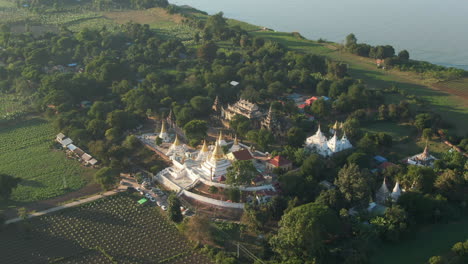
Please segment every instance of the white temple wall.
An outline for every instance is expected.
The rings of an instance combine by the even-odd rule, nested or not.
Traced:
[[[155,176],[154,175],[154,179],[166,187],[173,191],[174,191],[178,192],[182,190],[182,188],[164,176],[160,174],[159,174]]]
[[[254,186],[250,187],[238,186],[239,190],[243,191],[247,191],[254,192],[252,191],[270,190],[274,190],[274,187],[271,185],[263,185],[261,186]],[[200,181],[205,184],[209,186],[221,187],[222,188],[229,189],[236,188],[231,185],[227,184],[219,183],[206,180],[202,178],[200,178]]]
[[[196,200],[202,202],[214,205],[223,207],[232,208],[243,209],[245,204],[241,203],[237,203],[222,201],[206,197],[190,192],[186,190],[182,190],[182,194],[188,197]]]

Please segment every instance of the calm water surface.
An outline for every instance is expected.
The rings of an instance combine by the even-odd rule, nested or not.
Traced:
[[[171,4],[188,5],[212,14],[222,11],[228,17],[286,32],[297,31],[309,39],[317,39],[322,38],[336,42],[342,42],[347,34],[354,32],[360,42],[365,42],[373,45],[388,44],[395,46],[396,50],[407,49],[413,59],[423,60],[442,65],[463,68],[468,70],[468,0],[299,0],[171,0]]]

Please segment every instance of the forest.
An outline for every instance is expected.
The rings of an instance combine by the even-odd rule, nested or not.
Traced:
[[[163,37],[146,25],[127,23],[115,30],[86,28],[75,33],[62,26],[59,32],[35,36],[29,33],[14,34],[8,25],[0,26],[0,92],[31,98],[34,109],[53,121],[55,129],[66,134],[101,161],[105,167],[127,172],[135,163],[155,172],[162,169],[163,163],[144,152],[132,132],[150,118],[160,120],[173,111],[178,125],[186,132],[190,145],[197,146],[206,135],[212,104],[217,95],[225,105],[242,98],[258,104],[263,109],[273,108],[276,115],[286,117],[292,122],[285,138],[280,138],[265,130],[254,130],[246,119],[236,118],[231,125],[236,134],[274,155],[280,154],[291,160],[298,169],[287,173],[278,171],[282,194],[266,205],[255,205],[246,208],[241,222],[250,233],[265,235],[261,258],[269,263],[367,263],[376,243],[396,243],[422,225],[452,221],[466,216],[468,179],[466,158],[456,151],[445,153],[432,168],[398,165],[374,174],[370,170],[375,166],[371,157],[384,153],[396,161],[399,154],[392,150],[396,140],[386,132],[372,133],[361,129],[364,125],[374,122],[411,123],[413,138],[431,139],[437,137],[438,131],[451,128],[437,114],[427,110],[425,102],[413,97],[399,102],[386,103],[385,98],[394,93],[403,93],[394,86],[379,90],[369,88],[364,81],[351,77],[346,64],[317,55],[294,52],[276,42],[253,36],[239,27],[229,27],[223,14],[219,13],[204,20],[186,20],[194,29],[193,44],[184,44],[180,39]],[[302,146],[307,133],[314,131],[321,123],[331,125],[337,120],[343,121],[343,129],[356,147],[327,159],[305,151]],[[384,179],[393,186],[397,181],[407,190],[396,203],[388,201],[388,208],[383,215],[372,215],[366,209]],[[281,96],[295,92],[325,96],[331,100],[319,99],[301,113],[293,103]],[[135,9],[166,5],[165,1],[116,2]],[[375,57],[388,58],[394,57],[393,47],[372,48]],[[50,1],[34,1],[26,3],[32,7],[45,7]],[[467,139],[456,138],[456,143],[466,150]],[[336,188],[325,188],[319,183],[325,180],[332,182]],[[311,122],[307,115],[313,115],[318,121]],[[241,85],[233,86],[228,83],[238,81]],[[400,59],[410,57],[402,54]]]

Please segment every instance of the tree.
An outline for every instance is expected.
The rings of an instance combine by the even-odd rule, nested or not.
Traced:
[[[242,115],[236,115],[230,120],[229,124],[230,128],[234,129],[239,136],[245,136],[248,132],[250,128],[251,124],[250,120],[246,117]]]
[[[189,140],[196,140],[198,141],[206,137],[206,133],[208,128],[207,123],[206,121],[202,120],[193,120],[184,125],[184,131],[186,134]]]
[[[386,106],[387,105],[382,104],[378,109],[379,116],[379,120],[387,120],[388,116],[388,110]]]
[[[400,177],[400,182],[406,189],[413,188],[424,193],[431,193],[433,189],[436,176],[434,171],[432,168],[416,166],[409,166],[407,173]]]
[[[354,153],[349,156],[348,155],[347,162],[349,164],[356,164],[361,168],[368,168],[370,164],[370,157],[366,154],[362,152],[354,152]]]
[[[250,184],[253,179],[258,175],[258,172],[251,161],[249,160],[241,160],[237,161],[234,161],[230,167],[228,169],[226,176],[226,183],[233,185],[246,185]]]
[[[367,133],[366,132],[365,136],[360,139],[357,145],[357,147],[365,153],[369,154],[373,154],[377,151],[378,147],[378,142],[376,142],[375,137],[374,135]]]
[[[432,136],[432,129],[430,128],[424,128],[422,132],[422,137],[427,140],[430,140]]]
[[[119,173],[115,169],[108,167],[104,167],[102,168],[96,172],[95,177],[96,182],[100,184],[103,189],[108,190],[112,189],[115,185],[117,182]]]
[[[183,219],[183,217],[180,209],[181,205],[181,203],[179,199],[177,197],[175,193],[171,193],[168,198],[169,209],[168,207],[169,218],[174,222],[178,223],[182,221]]]
[[[295,208],[285,214],[279,223],[279,229],[277,235],[273,236],[270,242],[274,251],[278,253],[284,261],[289,260],[296,260],[290,263],[318,263],[323,263],[328,253],[325,241],[329,244],[341,233],[341,225],[337,214],[326,206],[314,203],[309,203]]]
[[[209,219],[204,215],[196,214],[195,216],[191,217],[187,224],[186,228],[184,233],[185,233],[189,240],[195,241],[199,242],[203,244],[212,244],[214,239],[213,234],[213,228],[211,224]]]
[[[249,140],[256,142],[262,149],[266,150],[269,146],[274,140],[274,136],[273,135],[269,130],[265,129],[260,129],[259,131],[253,130],[249,131],[246,136]]]
[[[448,169],[444,171],[441,175],[438,176],[435,182],[435,187],[438,193],[442,194],[445,197],[451,201],[468,202],[468,177],[463,177],[462,173],[457,171]]]
[[[306,137],[306,134],[303,129],[297,127],[293,127],[289,129],[287,133],[288,144],[291,146],[298,147],[302,146]]]
[[[370,186],[370,182],[369,177],[366,172],[362,172],[356,164],[347,164],[338,172],[338,176],[335,180],[335,184],[343,195],[349,206],[358,206],[362,208],[367,207],[371,193]]]
[[[260,231],[264,226],[268,219],[268,216],[263,207],[256,207],[246,204],[242,215],[241,222],[247,226],[250,230],[256,233]]]
[[[4,174],[0,174],[0,198],[1,198],[5,201],[10,199],[11,194],[14,188],[16,188],[21,181],[21,179],[19,178]]]
[[[316,91],[318,95],[320,95],[325,96],[329,94],[330,84],[331,84],[330,81],[326,80],[323,80],[319,82],[316,88]]]
[[[210,41],[210,42],[207,43],[198,48],[197,53],[198,58],[209,62],[215,59],[218,48],[218,47],[215,43]]]
[[[317,154],[312,154],[306,159],[304,161],[301,167],[301,172],[304,176],[308,178],[308,181],[316,183],[321,179],[325,166],[323,159]]]
[[[316,203],[321,204],[325,206],[327,206],[333,209],[338,212],[341,209],[345,207],[346,203],[342,194],[338,190],[334,189],[328,189],[330,190],[325,190],[320,193],[315,202]]]
[[[211,105],[212,101],[209,97],[200,96],[196,96],[191,99],[190,100],[190,104],[195,111],[197,111],[198,115],[203,116],[203,117],[209,115],[211,109]]]
[[[233,202],[239,202],[241,197],[241,193],[240,189],[236,188],[230,188],[228,189],[227,190],[227,195],[230,201],[231,200]]]
[[[434,120],[431,114],[425,113],[421,114],[419,114],[416,116],[414,124],[416,128],[420,131],[421,131],[425,128],[431,128],[434,124]]]
[[[346,37],[345,46],[347,48],[349,48],[357,44],[357,40],[356,36],[352,33],[350,34]]]
[[[407,219],[407,215],[405,211],[402,207],[398,205],[394,205],[394,206],[387,208],[383,217],[379,216],[369,221],[378,228],[381,236],[384,240],[391,241],[395,242],[399,240],[402,233],[406,231],[408,227]]]
[[[409,60],[410,56],[409,52],[407,50],[403,50],[399,52],[398,57],[400,60],[407,61]]]
[[[327,101],[326,101],[322,98],[319,99],[313,102],[311,109],[312,113],[322,118],[325,118],[329,116],[331,111],[331,104]]]

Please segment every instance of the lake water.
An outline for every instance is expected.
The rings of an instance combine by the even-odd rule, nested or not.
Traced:
[[[291,32],[296,31],[310,39],[316,40],[320,38],[339,43],[343,42],[346,35],[352,32],[357,36],[359,42],[363,42],[374,45],[387,44],[394,46],[396,50],[407,49],[413,59],[428,61],[437,64],[462,68],[468,70],[468,0],[462,0],[295,0],[174,0],[170,3],[181,5],[188,5],[212,14],[222,11],[226,17],[232,18],[281,31]]]

